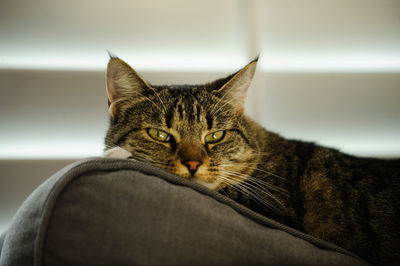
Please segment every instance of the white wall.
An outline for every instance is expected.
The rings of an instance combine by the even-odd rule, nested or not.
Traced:
[[[0,222],[5,228],[16,209],[29,192],[62,165],[79,158],[100,155],[107,122],[106,97],[104,83],[104,71],[108,58],[107,49],[124,59],[153,84],[206,82],[235,71],[260,52],[259,68],[247,100],[247,112],[266,127],[287,137],[314,141],[358,155],[387,157],[400,156],[400,8],[400,0],[305,0],[301,1],[281,0],[263,0],[143,1],[29,0],[1,0],[0,6],[0,180]],[[13,190],[12,198],[6,194]]]
[[[400,69],[400,0],[304,0],[300,1],[282,0],[259,1],[258,16],[258,32],[259,46],[266,58],[263,67],[267,70],[321,71],[338,72],[381,71],[385,72],[392,71],[398,73]]]

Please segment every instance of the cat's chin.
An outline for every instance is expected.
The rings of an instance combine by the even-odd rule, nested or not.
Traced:
[[[219,190],[221,186],[221,182],[217,181],[218,180],[211,182],[207,182],[198,178],[195,178],[193,181],[197,183],[207,187],[208,188],[212,190]]]

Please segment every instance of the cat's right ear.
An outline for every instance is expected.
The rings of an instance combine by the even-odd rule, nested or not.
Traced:
[[[255,73],[258,59],[258,57],[253,60],[247,65],[243,68],[234,74],[224,79],[225,83],[221,88],[216,91],[221,94],[221,99],[225,99],[236,107],[236,111],[239,113],[243,113],[244,109],[244,102],[247,92],[252,80]]]
[[[107,89],[109,110],[112,116],[116,115],[118,108],[118,103],[126,99],[139,95],[141,95],[146,88],[149,88],[149,85],[138,75],[136,71],[131,68],[127,63],[120,59],[116,57],[112,56],[109,61],[107,68],[106,81],[106,85]]]

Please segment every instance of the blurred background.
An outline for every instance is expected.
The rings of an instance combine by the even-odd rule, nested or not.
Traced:
[[[36,187],[64,165],[82,158],[101,155],[108,118],[104,74],[108,58],[107,49],[126,61],[152,84],[204,83],[236,71],[260,53],[258,69],[247,99],[247,113],[266,128],[289,138],[308,140],[340,149],[348,153],[363,156],[391,157],[400,156],[400,0],[305,0],[301,1],[281,0],[225,0],[179,1],[126,0],[102,1],[74,0],[1,0],[0,8],[0,233],[7,227],[19,205]]]

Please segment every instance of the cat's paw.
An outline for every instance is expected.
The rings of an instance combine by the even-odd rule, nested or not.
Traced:
[[[127,159],[133,155],[128,151],[120,147],[114,147],[114,148],[106,150],[103,155],[103,157],[110,158],[116,158]]]

